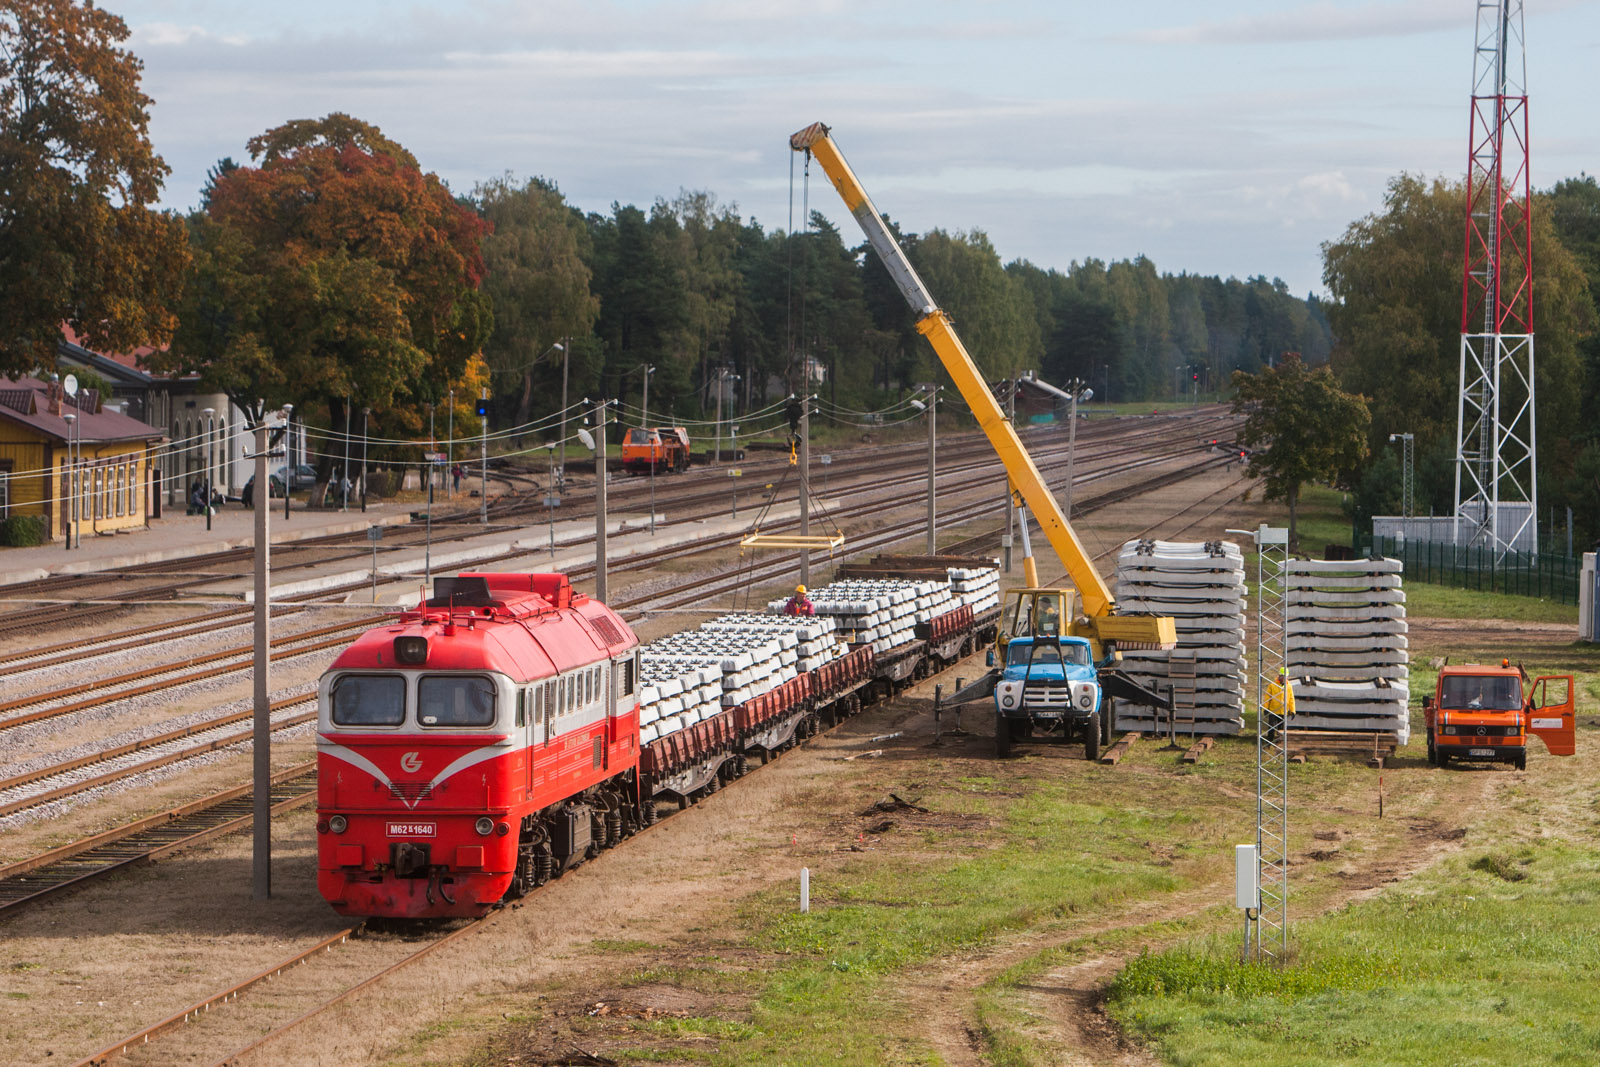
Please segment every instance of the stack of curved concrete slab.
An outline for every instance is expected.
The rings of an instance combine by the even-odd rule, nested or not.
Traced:
[[[1402,746],[1409,741],[1407,624],[1401,560],[1385,559],[1349,561],[1290,560],[1286,572],[1286,662],[1294,682],[1296,713],[1292,729],[1394,733]]]
[[[1113,589],[1120,610],[1149,612],[1174,617],[1178,640],[1176,649],[1124,651],[1123,668],[1137,680],[1162,692],[1173,691],[1172,727],[1179,734],[1234,735],[1241,731],[1245,681],[1245,627],[1246,589],[1242,552],[1233,542],[1173,542],[1144,540],[1127,542],[1119,555]],[[1169,719],[1166,711],[1118,700],[1113,728],[1146,732],[1165,731]]]

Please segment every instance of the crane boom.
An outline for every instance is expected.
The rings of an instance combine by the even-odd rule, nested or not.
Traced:
[[[1115,617],[1116,602],[1060,508],[1054,496],[944,312],[937,305],[831,137],[828,127],[819,121],[792,135],[791,149],[811,153],[830,179],[918,318],[916,328],[930,343],[1007,470],[1011,485],[1034,514],[1076,588],[1085,615],[1098,638],[1132,644],[1171,646],[1174,636],[1172,619],[1149,616]]]

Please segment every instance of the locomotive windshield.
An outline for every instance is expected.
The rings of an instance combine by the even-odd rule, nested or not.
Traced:
[[[424,727],[488,726],[495,722],[495,688],[488,679],[479,676],[424,676],[419,682],[418,697],[418,719]]]
[[[334,683],[331,691],[332,721],[337,726],[394,726],[403,722],[405,713],[406,679],[399,675],[352,675],[343,675]]]
[[[1504,711],[1520,709],[1522,700],[1520,679],[1512,676],[1485,676],[1458,675],[1445,677],[1442,681],[1440,703],[1443,708]]]

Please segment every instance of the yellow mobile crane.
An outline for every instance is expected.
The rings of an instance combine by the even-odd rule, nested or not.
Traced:
[[[1082,615],[1071,612],[1071,590],[1040,589],[1031,550],[1023,559],[1028,590],[1013,590],[1001,631],[1001,641],[1039,631],[1041,617],[1059,617],[1067,625],[1053,628],[1056,634],[1088,638],[1097,662],[1117,648],[1172,648],[1177,640],[1171,617],[1117,614],[1113,595],[1076,536],[1045,481],[943,311],[937,305],[829,134],[829,127],[819,121],[792,135],[791,149],[811,154],[831,180],[917,317],[916,329],[927,338],[1006,468],[1012,493],[1033,512],[1077,591]],[[1021,522],[1026,535],[1026,512]]]

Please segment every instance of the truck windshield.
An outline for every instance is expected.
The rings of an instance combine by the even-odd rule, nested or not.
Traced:
[[[650,436],[648,431],[641,429],[628,429],[625,443],[631,445],[648,445],[650,442]]]
[[[1521,707],[1521,683],[1519,678],[1504,676],[1482,676],[1458,675],[1445,677],[1441,681],[1440,705],[1445,708],[1494,711],[1515,710]]]
[[[418,690],[418,719],[424,727],[488,726],[495,722],[495,688],[487,678],[467,676],[429,676],[421,679]]]
[[[1033,652],[1035,645],[1013,642],[1008,649],[1007,665],[1027,665],[1030,661],[1030,654],[1034,665],[1053,664],[1058,663],[1085,666],[1090,666],[1089,652],[1088,647],[1075,643],[1063,643],[1058,648],[1047,644],[1039,646],[1037,653]]]
[[[336,680],[330,692],[332,722],[338,726],[397,726],[404,720],[406,680],[402,675],[345,675]]]

